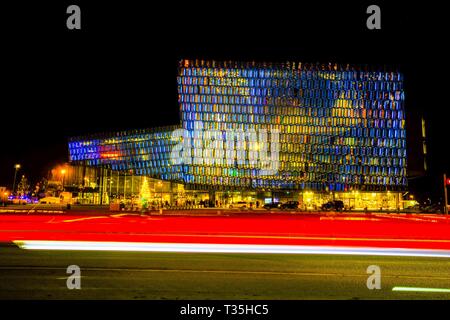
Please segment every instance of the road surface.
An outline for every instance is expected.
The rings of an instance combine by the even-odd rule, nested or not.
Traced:
[[[450,299],[450,218],[441,215],[328,214],[290,214],[258,215],[246,213],[230,216],[145,216],[118,213],[95,215],[0,214],[0,299]],[[67,267],[75,264],[81,269],[81,290],[69,290],[66,285]],[[367,285],[368,276],[367,268],[374,265],[381,269],[381,289],[368,290]],[[399,287],[410,291],[392,291]]]
[[[1,247],[0,270],[0,299],[450,299],[450,293],[416,292],[392,292],[393,287],[450,288],[450,260],[441,258],[389,257],[315,255],[242,254],[121,252],[39,251],[30,251],[11,247]],[[81,290],[68,290],[66,284],[68,275],[66,271],[69,265],[78,265],[81,269]],[[366,285],[369,275],[366,268],[371,265],[378,265],[381,269],[381,289],[369,290]]]

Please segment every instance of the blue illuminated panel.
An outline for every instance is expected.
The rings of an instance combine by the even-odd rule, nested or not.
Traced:
[[[136,175],[146,175],[167,180],[178,180],[182,179],[179,167],[174,167],[170,165],[170,151],[172,147],[176,142],[171,139],[171,133],[179,127],[177,126],[169,126],[169,127],[140,130],[123,131],[115,133],[103,133],[82,137],[72,138],[69,142],[69,153],[71,162],[80,163],[90,166],[102,166],[110,168],[117,171],[131,171]]]

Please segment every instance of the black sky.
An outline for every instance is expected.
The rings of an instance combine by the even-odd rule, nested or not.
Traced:
[[[125,1],[92,4],[85,1],[56,2],[6,5],[2,10],[2,53],[1,126],[2,146],[0,156],[0,186],[12,184],[14,163],[21,163],[26,174],[33,179],[40,178],[54,163],[67,161],[67,137],[80,134],[129,128],[140,128],[179,123],[176,80],[177,60],[184,58],[273,61],[334,62],[355,64],[386,65],[390,68],[397,68],[405,74],[406,108],[413,117],[424,112],[429,125],[429,147],[432,176],[445,171],[450,172],[450,166],[446,156],[448,112],[446,75],[448,71],[447,27],[444,8],[420,6],[408,2],[393,4],[378,2],[382,10],[382,30],[370,31],[365,28],[367,2],[356,4],[328,4],[319,0],[307,5],[279,1],[267,4],[260,1],[245,4],[241,2],[195,3],[166,3],[159,7],[149,4],[145,7]],[[65,28],[66,8],[70,4],[79,4],[82,11],[82,31],[70,31]]]

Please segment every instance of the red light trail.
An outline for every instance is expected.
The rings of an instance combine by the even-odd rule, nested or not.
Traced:
[[[0,242],[31,240],[64,241],[87,241],[147,243],[204,244],[306,246],[348,247],[363,248],[425,249],[438,250],[450,250],[450,218],[442,215],[431,215],[343,214],[336,215],[316,214],[289,215],[285,214],[253,215],[244,212],[242,216],[145,216],[126,214],[88,216],[74,215],[0,215]]]

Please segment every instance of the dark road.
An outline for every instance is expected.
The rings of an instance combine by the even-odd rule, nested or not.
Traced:
[[[450,299],[450,292],[392,292],[393,287],[450,288],[450,260],[441,258],[312,255],[181,253],[58,251],[29,251],[10,246],[0,248],[0,299]],[[78,265],[81,269],[81,289],[69,290],[66,285],[67,275],[66,270],[69,265]],[[381,269],[381,289],[369,290],[366,285],[369,275],[366,271],[369,265],[378,265]]]
[[[450,299],[450,219],[446,216],[433,215],[339,214],[309,214],[293,215],[285,214],[263,216],[244,214],[231,216],[141,216],[137,214],[85,215],[0,215],[0,299],[419,299]],[[67,268],[72,265],[79,266],[81,274],[81,289],[68,289],[66,283],[68,277]],[[379,266],[381,273],[381,288],[369,290],[367,268],[372,265]]]

